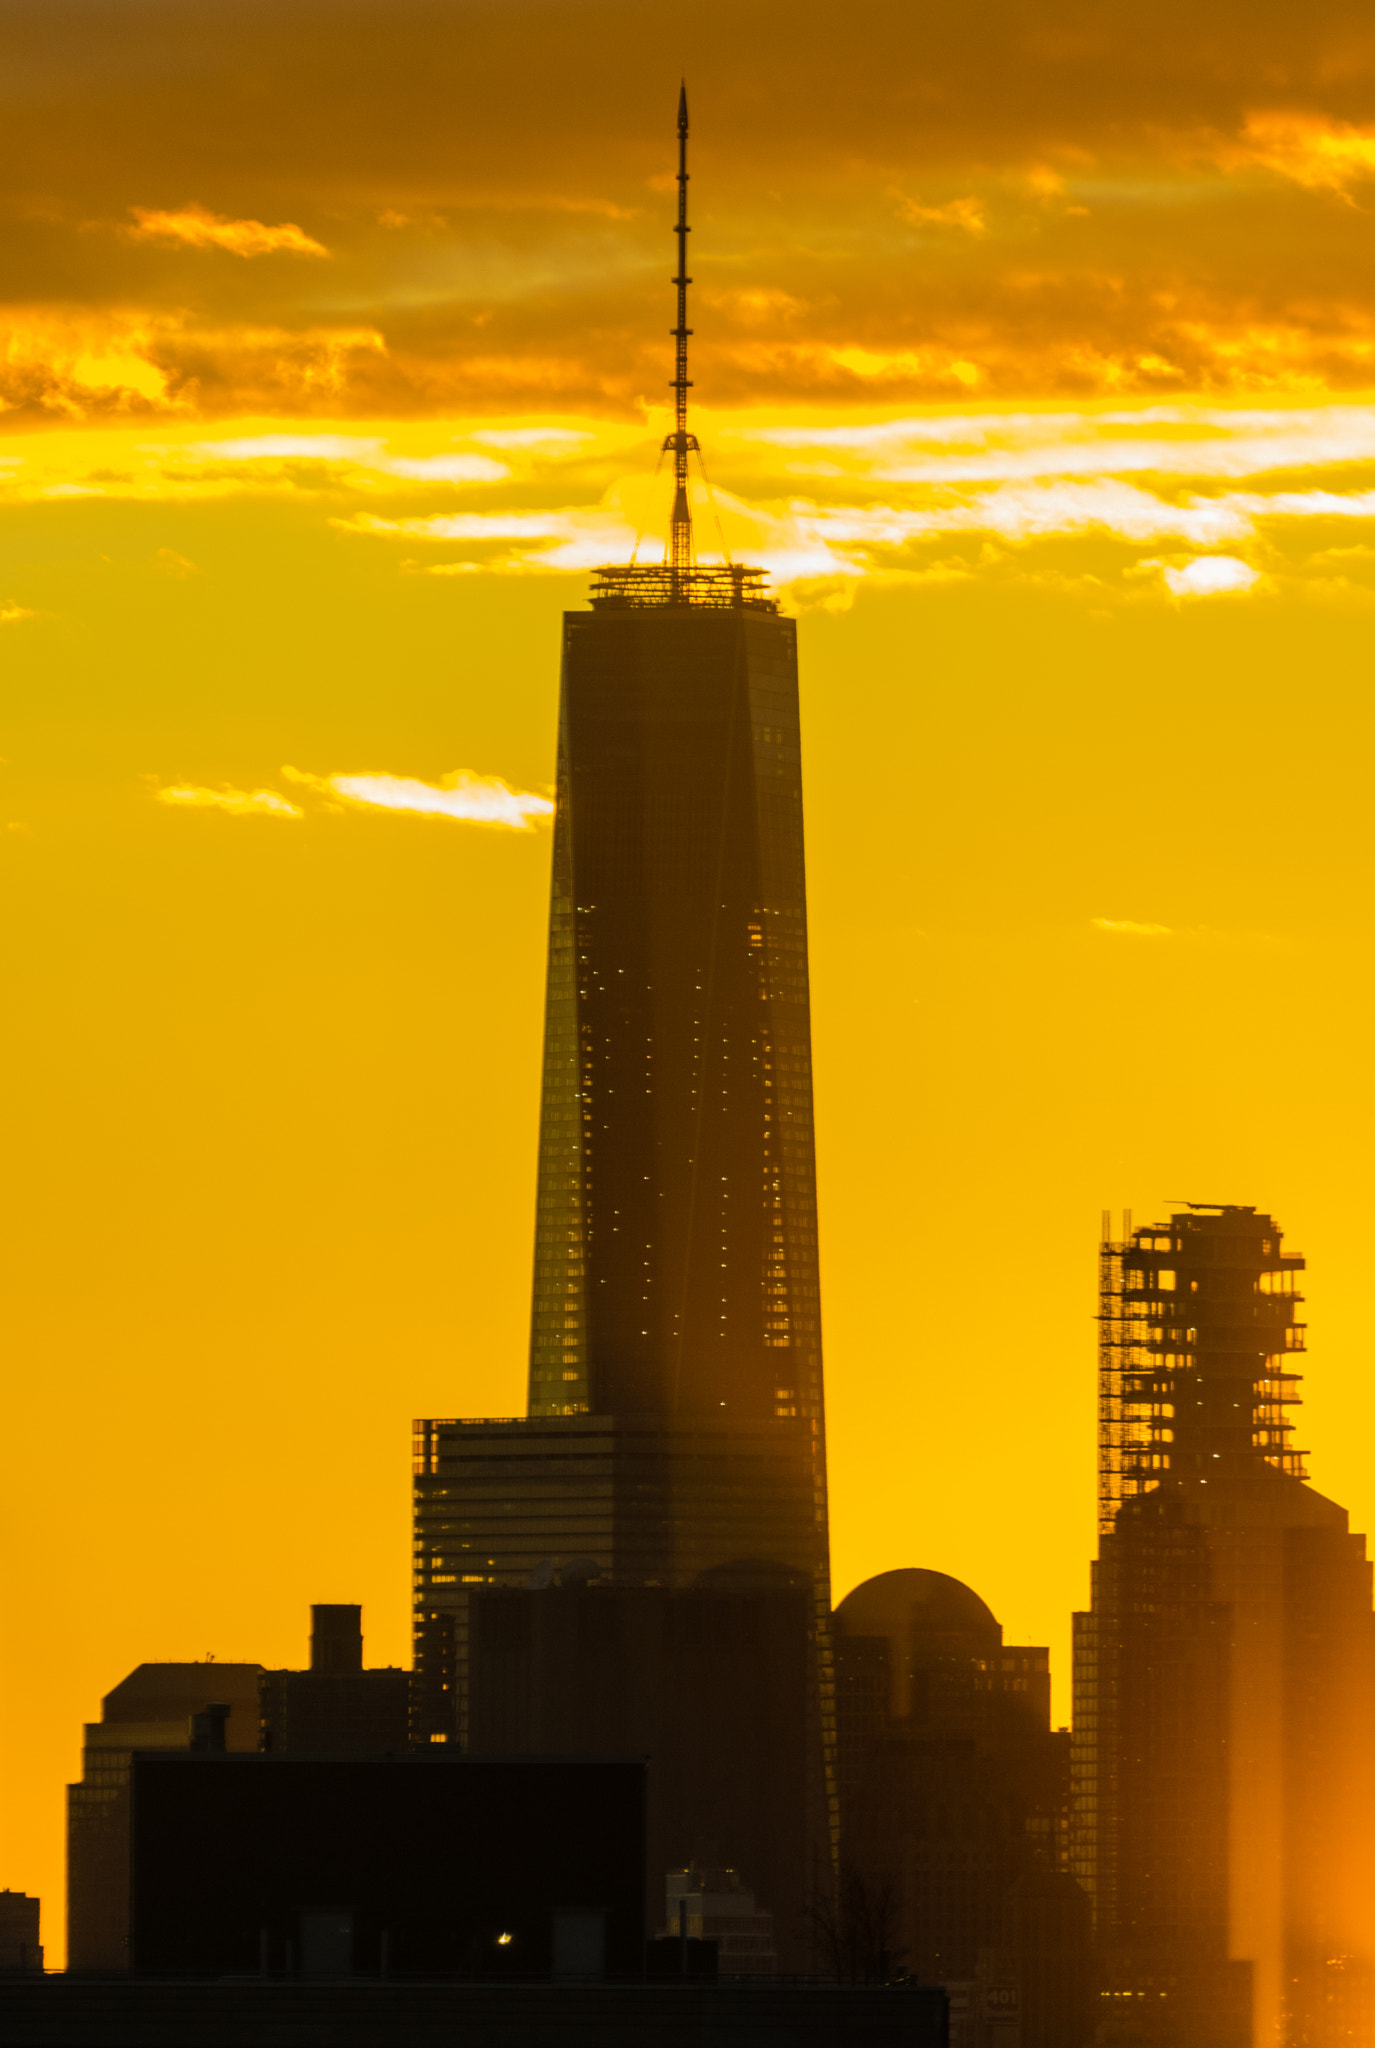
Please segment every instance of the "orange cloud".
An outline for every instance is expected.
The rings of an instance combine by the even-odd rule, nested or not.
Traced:
[[[899,210],[903,218],[911,222],[955,227],[975,236],[982,236],[988,232],[983,202],[974,196],[955,198],[941,206],[928,206],[899,194],[897,198]]]
[[[31,411],[81,420],[91,410],[165,409],[170,403],[167,374],[154,358],[156,322],[137,313],[81,314],[40,307],[10,309],[0,329],[0,409],[10,413]]]
[[[1023,182],[1037,202],[1045,207],[1060,209],[1070,215],[1086,217],[1090,209],[1071,202],[1063,176],[1051,167],[1043,164],[1033,164],[1023,174]]]
[[[1327,190],[1346,196],[1350,185],[1375,177],[1375,128],[1362,128],[1315,113],[1302,111],[1268,110],[1248,113],[1235,157],[1264,167],[1309,188]]]
[[[40,305],[10,307],[0,321],[0,411],[11,429],[24,418],[80,420],[129,413],[303,412],[315,405],[334,410],[345,386],[360,381],[361,358],[386,356],[386,343],[377,329],[199,322],[182,309],[118,308],[81,311]]]
[[[861,34],[836,38],[821,11],[703,0],[702,35],[725,34],[739,76],[766,61],[777,88],[745,118],[704,79],[702,154],[694,159],[695,393],[722,405],[788,404],[856,394],[900,404],[977,390],[994,398],[1170,391],[1367,389],[1375,377],[1375,304],[1356,207],[1334,204],[1375,174],[1375,112],[1357,96],[1361,12],[1351,4],[1257,15],[1217,59],[1215,9],[1170,9],[1146,30],[1132,15],[1060,0],[1030,10],[999,0],[996,26],[956,9],[934,26],[899,0],[874,0]],[[153,355],[92,357],[86,378],[48,389],[41,366],[0,392],[7,406],[113,411],[174,403],[207,418],[331,411],[337,419],[415,418],[558,404],[628,420],[664,392],[673,152],[653,95],[660,29],[636,46],[634,88],[592,54],[623,35],[623,0],[539,12],[524,0],[484,13],[482,62],[453,42],[444,0],[393,10],[355,6],[327,61],[301,0],[282,0],[259,27],[238,26],[234,8],[147,0],[157,72],[146,76],[113,10],[95,10],[70,47],[71,0],[14,0],[16,51],[46,50],[53,91],[17,94],[8,114],[11,209],[0,229],[11,304],[112,319],[123,308],[159,336]],[[333,316],[379,338],[324,380],[303,377],[304,334],[322,324],[319,263],[260,261],[271,254],[322,257],[326,222]],[[521,75],[521,122],[485,81]],[[349,81],[383,79],[365,120]],[[195,201],[126,211],[132,198],[190,193]],[[280,368],[242,336],[281,335]],[[127,233],[77,233],[78,224],[118,217]],[[990,36],[1008,61],[989,69]]]
[[[137,237],[182,243],[195,247],[220,248],[244,259],[279,252],[327,257],[330,252],[293,222],[269,225],[254,220],[222,218],[193,203],[176,212],[131,208],[138,224],[128,232]]]

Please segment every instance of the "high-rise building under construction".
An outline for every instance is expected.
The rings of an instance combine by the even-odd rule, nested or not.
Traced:
[[[1375,2041],[1375,1862],[1372,1856],[1372,1731],[1375,1727],[1375,1625],[1364,1539],[1349,1532],[1347,1512],[1307,1485],[1288,1416],[1297,1403],[1301,1258],[1286,1252],[1277,1222],[1251,1208],[1197,1204],[1158,1224],[1105,1237],[1100,1263],[1100,1546],[1089,1613],[1075,1616],[1074,1870],[1093,1900],[1105,2003],[1144,2039],[1205,2048],[1369,2048]]]
[[[662,565],[606,567],[594,577],[590,609],[564,619],[528,1410],[525,1419],[417,1424],[416,1693],[422,1740],[556,1742],[561,1729],[521,1703],[521,1686],[580,1685],[569,1656],[611,1655],[625,1628],[668,1645],[659,1680],[636,1674],[637,1720],[619,1686],[612,1723],[578,1721],[578,1740],[662,1747],[656,1700],[667,1689],[745,1684],[739,1664],[713,1666],[710,1646],[739,1638],[744,1602],[773,1602],[759,1642],[800,1615],[806,1678],[789,1700],[770,1686],[768,1714],[794,1720],[758,1753],[805,1761],[805,1784],[778,1785],[775,1815],[795,1806],[798,1827],[772,1846],[737,1836],[704,1787],[669,1795],[651,1779],[651,1884],[690,1862],[736,1866],[772,1911],[801,1916],[796,1890],[825,1836],[830,1783],[829,1582],[796,639],[758,568],[695,563],[687,470],[697,442],[687,427],[687,107],[680,101],[675,423],[664,444],[675,478],[669,542]],[[599,1619],[569,1633],[543,1595],[575,1597]],[[544,1675],[515,1680],[511,1657],[533,1659]],[[683,1678],[683,1644],[696,1644],[697,1681]],[[494,1657],[508,1674],[493,1692]]]

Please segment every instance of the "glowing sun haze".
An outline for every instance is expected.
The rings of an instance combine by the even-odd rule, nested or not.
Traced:
[[[0,855],[5,972],[6,1649],[3,1884],[43,1893],[50,1954],[60,1957],[62,1791],[101,1696],[141,1659],[216,1656],[300,1663],[311,1600],[363,1600],[370,1662],[407,1660],[408,1424],[412,1414],[517,1413],[523,1390],[561,611],[584,603],[589,567],[663,544],[674,100],[685,69],[693,106],[694,408],[714,489],[695,503],[699,550],[764,563],[800,625],[836,1592],[891,1565],[931,1565],[972,1582],[1018,1640],[1049,1640],[1067,1720],[1067,1625],[1093,1548],[1094,1248],[1101,1207],[1218,1198],[1272,1207],[1310,1262],[1311,1377],[1303,1420],[1315,1481],[1370,1527],[1368,1321],[1372,875],[1369,798],[1375,605],[1375,43],[1364,8],[1225,0],[830,6],[644,0],[12,1],[1,10]]]

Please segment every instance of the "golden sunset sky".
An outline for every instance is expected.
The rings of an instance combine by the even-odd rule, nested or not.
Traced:
[[[1368,1296],[1375,1195],[1371,641],[1375,633],[1375,18],[1352,0],[1159,4],[596,0],[4,0],[0,7],[0,859],[4,978],[3,1885],[42,1893],[50,1961],[61,1960],[63,1790],[101,1696],[142,1659],[304,1660],[311,1600],[363,1600],[370,1662],[408,1662],[409,1418],[523,1409],[560,611],[583,604],[590,565],[662,544],[676,90],[686,72],[693,114],[694,415],[730,548],[768,566],[800,622],[835,1589],[907,1563],[968,1579],[1019,1641],[1048,1641],[1067,1722],[1069,1609],[1085,1602],[1094,1537],[1095,1245],[1104,1206],[1148,1220],[1190,1197],[1272,1208],[1310,1264],[1311,1378],[1300,1431],[1317,1485],[1375,1524]]]

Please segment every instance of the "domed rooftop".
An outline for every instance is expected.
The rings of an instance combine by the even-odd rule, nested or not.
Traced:
[[[972,1635],[997,1647],[1002,1641],[1002,1627],[984,1601],[967,1585],[939,1571],[907,1567],[879,1574],[854,1588],[837,1607],[835,1618],[840,1634],[905,1637],[913,1630],[932,1635]]]

